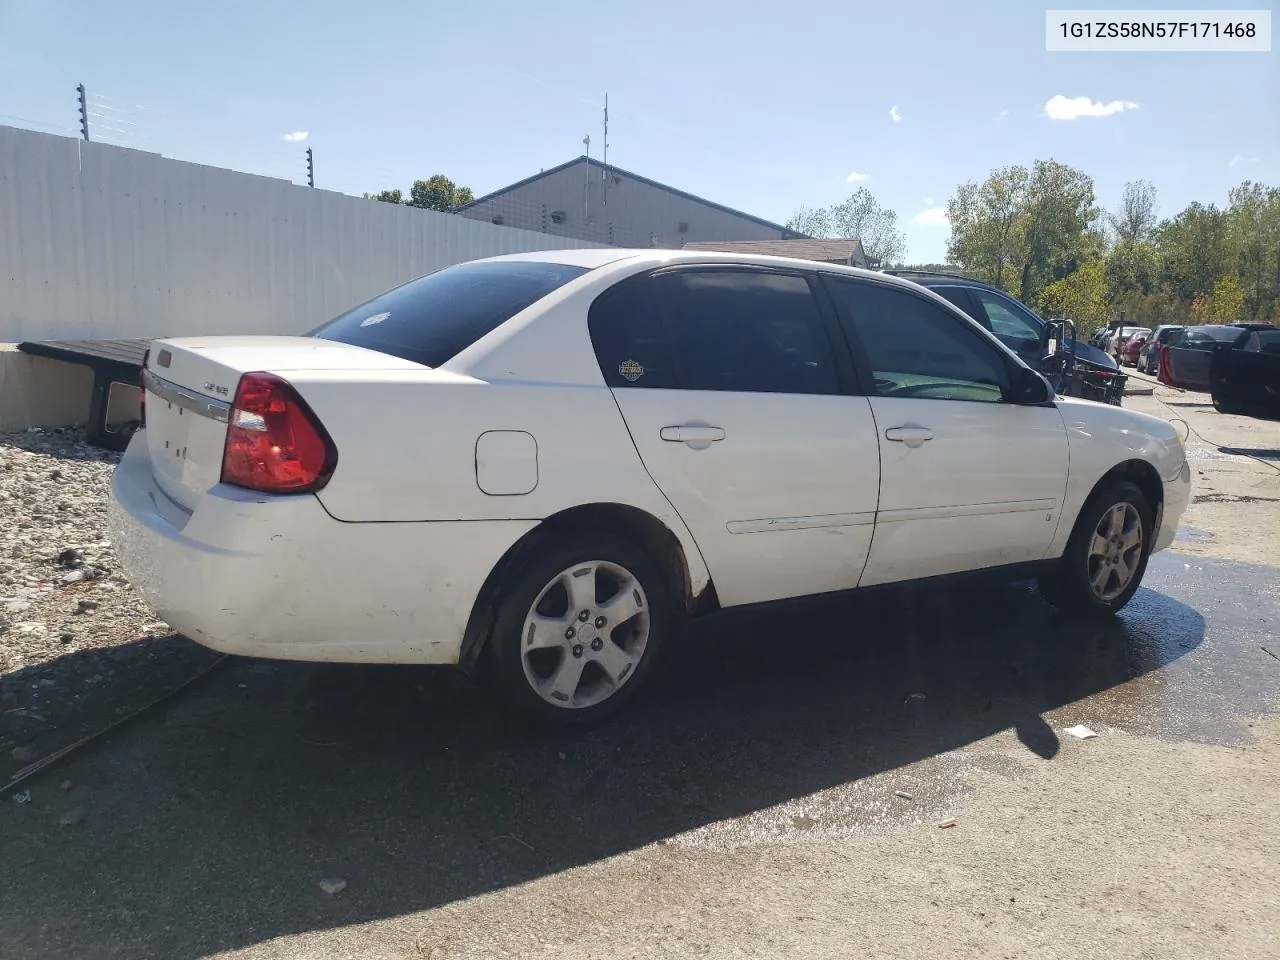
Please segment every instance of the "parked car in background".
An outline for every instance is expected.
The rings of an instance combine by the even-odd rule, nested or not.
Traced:
[[[1126,339],[1121,350],[1121,365],[1125,365],[1137,367],[1140,352],[1147,342],[1152,333],[1151,329],[1139,328]]]
[[[1238,414],[1262,418],[1280,418],[1280,329],[1253,329],[1234,342],[1231,350],[1215,350],[1211,356],[1210,387],[1213,404],[1219,412]]]
[[[1210,391],[1212,353],[1219,349],[1231,349],[1247,340],[1249,333],[1255,330],[1275,329],[1269,324],[1239,324],[1235,325],[1202,325],[1185,327],[1163,352],[1160,380],[1184,389],[1206,392]]]
[[[483,675],[514,706],[549,723],[583,725],[600,719],[636,693],[684,619],[715,610],[977,571],[1035,574],[1048,601],[1073,615],[1111,615],[1131,600],[1152,552],[1169,547],[1190,496],[1190,473],[1180,433],[1161,418],[1054,394],[1045,379],[989,331],[931,290],[885,274],[800,260],[697,252],[607,248],[512,255],[455,265],[397,287],[303,336],[226,336],[154,340],[144,364],[144,419],[112,477],[111,540],[127,574],[167,623],[199,643],[231,654],[296,660],[460,665]]]
[[[884,271],[922,285],[951,302],[993,334],[1030,366],[1045,375],[1059,394],[1120,405],[1127,379],[1114,359],[1090,344],[1076,340],[1073,323],[1045,320],[1016,299],[998,288],[977,280],[952,274],[899,270]],[[1060,342],[1053,344],[1054,354],[1049,353],[1049,341],[1056,337]]]
[[[1159,354],[1170,341],[1183,329],[1183,325],[1158,325],[1151,336],[1147,338],[1140,351],[1137,366],[1140,371],[1153,376],[1157,372],[1159,364]]]
[[[1118,365],[1123,360],[1125,346],[1130,338],[1140,331],[1145,331],[1149,334],[1151,329],[1136,325],[1121,326],[1108,342],[1108,351],[1114,357]]]

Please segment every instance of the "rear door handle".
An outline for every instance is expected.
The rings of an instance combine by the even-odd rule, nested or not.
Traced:
[[[886,429],[885,434],[886,439],[897,442],[903,442],[909,447],[915,448],[921,446],[924,442],[933,438],[933,432],[927,428],[916,425],[905,425]]]
[[[722,428],[701,424],[687,424],[661,427],[660,438],[665,441],[704,445],[724,439],[726,433]]]

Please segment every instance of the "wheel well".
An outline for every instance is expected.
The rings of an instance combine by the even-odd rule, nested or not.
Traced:
[[[1114,467],[1101,478],[1090,493],[1089,500],[1105,487],[1117,481],[1128,481],[1134,483],[1143,493],[1152,509],[1153,515],[1158,515],[1163,500],[1164,486],[1159,474],[1149,462],[1135,459],[1126,461]]]
[[[616,503],[597,503],[573,507],[548,517],[509,548],[492,570],[477,596],[464,633],[459,665],[468,670],[473,669],[492,631],[496,610],[511,579],[530,555],[549,539],[582,532],[609,533],[636,543],[658,562],[669,578],[669,584],[687,613],[692,614],[715,595],[711,584],[697,598],[693,594],[685,552],[673,532],[657,518],[638,508]]]

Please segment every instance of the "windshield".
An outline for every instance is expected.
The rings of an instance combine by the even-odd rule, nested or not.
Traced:
[[[349,311],[311,332],[310,336],[367,348],[433,367],[441,365],[527,307],[586,272],[585,267],[545,262],[500,261],[468,263],[450,267],[406,283]]]

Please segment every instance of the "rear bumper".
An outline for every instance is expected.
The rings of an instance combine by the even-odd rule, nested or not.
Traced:
[[[1191,477],[1189,464],[1185,461],[1175,479],[1165,481],[1163,485],[1164,495],[1158,518],[1158,527],[1152,553],[1165,549],[1172,545],[1176,537],[1178,525],[1190,501],[1191,493]]]
[[[159,616],[179,631],[210,648],[227,653],[279,659],[351,662],[454,664],[458,661],[464,630],[482,584],[505,551],[537,523],[533,521],[346,523],[332,519],[314,496],[269,496],[216,484],[188,514],[166,497],[154,482],[144,431],[139,431],[113,475],[109,533],[125,573]]]

